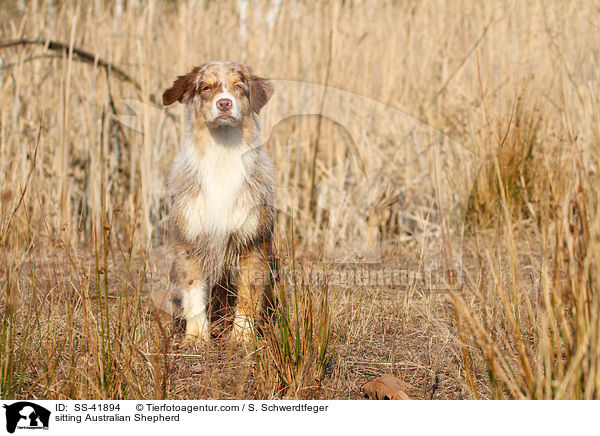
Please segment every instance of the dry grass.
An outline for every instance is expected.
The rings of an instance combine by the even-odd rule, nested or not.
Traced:
[[[600,256],[598,198],[600,4],[532,1],[494,3],[440,2],[256,2],[172,2],[16,2],[0,1],[0,40],[27,38],[60,41],[94,54],[90,64],[74,51],[36,43],[0,48],[0,398],[361,398],[360,386],[371,377],[390,372],[405,380],[415,398],[599,398],[600,326],[597,261]],[[293,86],[281,83],[264,117],[267,150],[277,166],[278,194],[277,235],[282,268],[303,271],[280,285],[278,312],[269,330],[246,349],[218,337],[210,348],[184,342],[153,297],[167,289],[170,254],[164,224],[168,211],[165,176],[182,134],[181,108],[156,109],[163,89],[192,66],[215,58],[247,62],[257,73],[275,79],[329,85],[324,97],[317,87],[304,88],[306,100],[331,117],[303,116],[279,120]],[[399,285],[363,279],[368,268],[408,272]],[[130,114],[134,100],[135,128],[129,128],[115,118]],[[461,272],[461,289],[449,290],[456,278],[449,271]],[[351,271],[355,280],[337,280],[340,270]],[[321,280],[301,280],[322,271]],[[336,89],[367,97],[364,101]],[[102,60],[119,69],[106,70]]]

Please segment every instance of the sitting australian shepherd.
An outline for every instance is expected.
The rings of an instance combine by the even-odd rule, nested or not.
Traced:
[[[212,62],[194,68],[187,74],[179,77],[163,95],[164,106],[178,101],[186,106],[185,129],[182,148],[172,166],[168,181],[171,203],[170,230],[175,246],[175,258],[171,272],[171,280],[176,285],[172,300],[176,310],[186,322],[186,334],[208,341],[210,337],[210,308],[216,294],[221,294],[224,289],[234,295],[236,300],[233,332],[236,337],[247,340],[251,338],[257,324],[271,304],[270,269],[272,250],[273,208],[273,166],[261,145],[258,118],[258,114],[274,92],[270,82],[254,75],[248,66],[227,62]]]

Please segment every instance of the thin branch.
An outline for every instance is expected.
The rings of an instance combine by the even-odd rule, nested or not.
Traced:
[[[28,57],[18,61],[8,63],[4,63],[0,64],[0,71],[7,70],[13,67],[33,61],[39,59],[54,59],[62,57],[56,54],[39,54],[41,55],[36,55]]]
[[[130,76],[123,70],[111,63],[100,58],[96,55],[76,47],[70,47],[70,45],[59,41],[42,39],[43,38],[24,38],[22,39],[0,41],[0,49],[19,46],[34,45],[42,45],[51,50],[64,53],[68,53],[71,49],[74,56],[75,54],[78,60],[91,64],[95,64],[103,68],[109,72],[113,73],[121,79],[132,84],[140,92],[142,87]]]

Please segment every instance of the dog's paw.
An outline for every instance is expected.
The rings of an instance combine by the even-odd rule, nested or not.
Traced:
[[[198,315],[187,319],[186,322],[186,336],[189,338],[197,339],[201,340],[205,342],[210,342],[210,330],[209,323],[206,316],[202,315]]]
[[[248,343],[253,341],[255,337],[254,323],[248,316],[237,315],[234,320],[232,331],[232,335],[234,339],[244,342]]]

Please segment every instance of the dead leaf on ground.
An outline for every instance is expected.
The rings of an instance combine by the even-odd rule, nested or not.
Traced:
[[[407,384],[398,378],[388,374],[374,379],[364,384],[362,388],[366,398],[373,400],[408,400],[412,399],[401,389]]]

